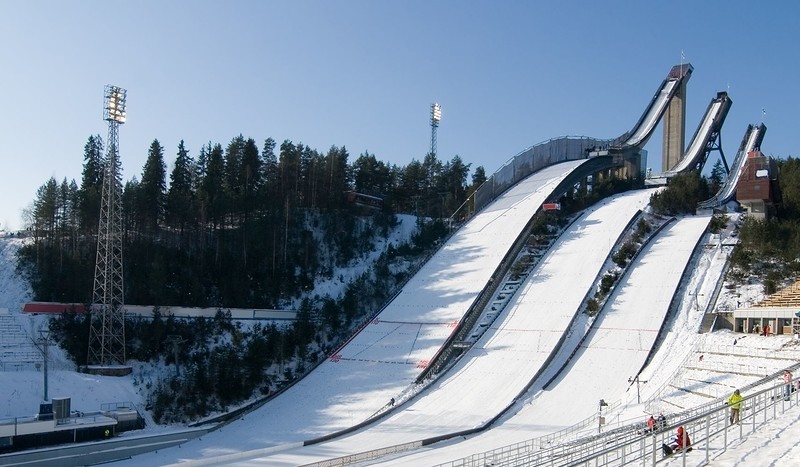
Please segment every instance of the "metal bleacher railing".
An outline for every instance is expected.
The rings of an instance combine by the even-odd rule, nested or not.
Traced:
[[[41,353],[33,346],[30,338],[23,325],[19,323],[16,316],[9,314],[6,309],[5,312],[0,314],[0,371],[13,371],[32,370],[36,369],[36,363],[41,364],[42,360]]]
[[[788,399],[784,397],[784,384],[778,384],[760,390],[744,398],[740,424],[731,426],[728,406],[719,400],[671,417],[668,425],[651,433],[646,432],[642,422],[634,422],[601,434],[577,439],[546,448],[537,445],[531,441],[501,448],[441,464],[440,467],[473,466],[539,465],[544,466],[616,466],[630,463],[640,465],[655,465],[663,461],[661,445],[670,443],[678,426],[684,426],[692,440],[693,454],[679,453],[675,455],[704,455],[707,463],[712,452],[726,450],[730,446],[791,409],[796,409],[800,401],[800,392],[795,391]]]
[[[653,447],[645,442],[642,433],[644,422],[627,420],[605,425],[605,431],[601,434],[586,436],[587,430],[599,425],[597,414],[572,426],[545,436],[479,453],[438,465],[444,467],[491,465],[619,465],[634,460],[630,457],[634,449],[631,440],[636,440],[637,449],[651,452]],[[654,445],[660,450],[661,443],[669,441],[675,431],[668,429],[684,424],[692,434],[698,423],[706,423],[704,418],[719,411],[727,413],[723,401],[729,394],[729,390],[712,401],[684,411],[668,414],[669,426],[651,436],[661,435],[661,440]],[[780,377],[781,371],[775,371],[741,388],[745,394],[758,387],[763,388],[746,398],[744,414],[742,420],[754,413],[766,413],[763,405],[775,398],[783,401],[782,393],[784,385],[772,385]],[[706,353],[718,352],[744,356],[761,356],[765,358],[776,358],[768,349],[738,348],[732,345],[704,347],[705,339],[700,339],[687,353],[679,368],[685,368],[701,350]],[[670,385],[678,385],[675,373],[655,394],[651,400],[659,400],[658,394],[665,392]],[[606,410],[609,415],[622,405],[622,400],[610,403]],[[793,360],[800,351],[786,351],[787,355],[781,355],[781,360]],[[659,410],[660,406],[646,404],[646,411]],[[694,434],[695,447],[699,441],[708,440],[710,435],[699,438]],[[798,404],[798,392],[795,392],[790,402],[794,405]],[[750,398],[760,405],[752,408],[747,405]],[[769,401],[757,398],[764,393],[770,393]],[[800,368],[799,363],[787,367],[793,372]],[[641,462],[649,463],[649,458],[636,457]],[[762,424],[776,417],[766,418],[757,423]],[[617,446],[620,451],[615,454],[611,446]],[[757,420],[753,419],[752,432],[756,427]],[[723,422],[728,417],[716,414]],[[720,430],[717,425],[714,434]]]

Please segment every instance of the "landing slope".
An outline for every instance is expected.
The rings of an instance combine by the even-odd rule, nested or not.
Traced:
[[[331,357],[287,391],[257,410],[219,431],[187,444],[178,452],[174,449],[134,458],[131,465],[143,462],[161,465],[188,455],[194,457],[221,455],[237,451],[264,448],[311,439],[350,427],[364,421],[410,385],[452,332],[455,325],[485,286],[502,259],[532,216],[559,183],[585,160],[578,160],[553,165],[533,174],[510,189],[470,220],[428,261],[378,317]]]
[[[701,238],[710,220],[709,216],[683,218],[665,228],[644,250],[631,266],[630,273],[623,278],[585,343],[554,385],[546,391],[541,391],[517,414],[484,434],[454,445],[387,462],[391,465],[430,465],[455,459],[548,434],[568,427],[597,413],[599,398],[611,402],[623,398],[629,386],[628,379],[640,369],[654,343],[657,332],[664,320],[672,297],[677,291],[683,271],[690,259],[696,242]]]
[[[584,294],[593,287],[594,281],[610,252],[627,225],[648,202],[653,190],[640,190],[610,198],[589,209],[561,236],[498,318],[496,323],[441,381],[435,383],[417,398],[397,409],[395,414],[350,436],[321,444],[265,456],[261,452],[239,453],[236,463],[246,459],[275,466],[300,465],[346,455],[453,433],[479,426],[501,413],[522,392],[553,352],[581,304]]]

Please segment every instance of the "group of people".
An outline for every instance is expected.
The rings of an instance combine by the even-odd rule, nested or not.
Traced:
[[[682,426],[678,426],[675,438],[671,444],[662,443],[662,450],[665,457],[681,451],[691,451],[691,439]],[[725,403],[730,407],[730,412],[729,421],[731,425],[740,423],[740,413],[744,399],[739,389],[737,389],[726,399]],[[784,397],[788,400],[794,390],[800,390],[800,380],[797,381],[797,387],[793,382],[791,370],[787,369],[783,371],[784,389]],[[666,426],[666,420],[661,413],[657,419],[651,415],[647,421],[647,427],[646,431],[651,433]],[[663,425],[659,422],[663,419]]]
[[[667,423],[665,416],[661,412],[657,419],[652,415],[647,419],[646,424],[645,433],[652,433],[657,430],[662,429],[666,427]]]
[[[767,323],[762,329],[760,324],[756,323],[757,324],[754,324],[752,328],[751,333],[759,334],[763,336],[769,336],[773,333],[772,332],[770,325]]]
[[[670,444],[664,443],[662,445],[662,450],[665,457],[673,454],[677,452],[685,451],[688,452],[692,450],[691,445],[691,440],[687,432],[685,431],[683,426],[679,426],[677,429],[676,435]],[[652,415],[647,419],[645,433],[654,433],[658,430],[665,428],[667,425],[667,421],[662,412],[657,418]]]

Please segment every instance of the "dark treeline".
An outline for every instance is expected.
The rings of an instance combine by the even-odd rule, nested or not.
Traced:
[[[124,183],[122,198],[126,303],[155,305],[150,319],[126,318],[127,358],[176,368],[155,382],[140,375],[136,379],[147,387],[156,421],[184,421],[208,415],[256,396],[272,393],[312,368],[390,297],[448,230],[440,219],[451,215],[485,179],[483,168],[477,168],[468,186],[469,167],[457,156],[444,164],[431,154],[404,167],[386,164],[367,152],[350,164],[347,149],[332,147],[326,154],[286,140],[279,148],[271,138],[259,149],[255,141],[238,135],[226,146],[208,143],[194,159],[180,142],[170,174],[159,141],[152,141],[141,175]],[[29,230],[35,240],[20,251],[20,267],[29,274],[36,300],[83,303],[91,301],[104,162],[103,141],[94,135],[85,143],[82,182],[48,180],[38,191],[28,216]],[[317,296],[312,289],[316,278],[331,278],[338,267],[361,258],[396,225],[396,212],[414,213],[432,222],[418,222],[419,229],[407,244],[390,247],[361,275],[343,282],[339,297]],[[49,324],[54,337],[78,365],[86,363],[91,314],[66,313]],[[297,308],[297,319],[289,325],[244,326],[231,320],[224,307],[281,308],[288,305]],[[215,319],[178,320],[160,315],[159,305],[219,307]],[[356,192],[383,199],[382,203],[368,207],[349,203],[347,192]]]
[[[456,156],[444,163],[430,154],[403,167],[387,164],[366,151],[350,163],[347,149],[333,146],[325,154],[302,144],[285,141],[279,146],[270,137],[259,147],[255,140],[239,135],[224,146],[209,142],[192,158],[182,140],[177,148],[172,171],[168,174],[164,149],[157,139],[151,143],[140,177],[133,177],[124,184],[122,198],[123,209],[126,303],[163,305],[247,307],[279,306],[280,301],[310,287],[318,274],[332,274],[333,268],[355,258],[376,232],[359,226],[358,219],[365,209],[348,203],[345,193],[353,191],[383,198],[379,211],[372,211],[375,225],[385,233],[397,212],[415,213],[423,217],[438,218],[450,216],[486,178],[483,168],[478,166],[468,184],[469,165]],[[37,301],[90,302],[105,154],[101,136],[90,136],[85,146],[81,182],[50,179],[40,187],[26,218],[35,241],[21,252],[21,263],[29,272]]]

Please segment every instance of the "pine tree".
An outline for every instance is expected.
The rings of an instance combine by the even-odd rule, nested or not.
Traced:
[[[280,181],[280,171],[278,161],[274,151],[277,143],[271,138],[266,138],[261,155],[262,179],[261,193],[260,197],[263,201],[266,212],[273,212],[277,210],[281,204],[279,191]]]
[[[74,179],[70,181],[68,188],[68,194],[69,204],[67,226],[70,233],[70,239],[69,250],[71,255],[78,255],[78,237],[80,226],[80,192],[76,182]]]
[[[471,164],[464,164],[460,157],[457,155],[442,167],[437,185],[438,193],[444,197],[442,205],[443,211],[440,217],[446,217],[452,214],[461,204],[466,197],[466,182]]]
[[[348,166],[347,162],[348,154],[346,148],[339,148],[333,145],[325,156],[316,153],[314,177],[314,194],[316,198],[316,206],[323,209],[338,209],[342,207],[344,200],[344,192],[352,190],[349,180],[351,171]]]
[[[260,191],[263,180],[262,162],[255,142],[252,138],[248,138],[243,144],[241,165],[242,195],[242,204],[245,224],[247,223],[250,213],[257,208],[258,195]]]
[[[196,170],[194,162],[185,147],[183,139],[181,140],[178,147],[177,157],[172,171],[170,177],[170,183],[169,190],[167,194],[166,211],[165,217],[167,224],[178,228],[182,237],[188,224],[193,221],[194,215],[193,209],[194,187],[194,174]]]
[[[51,177],[48,181],[37,190],[36,197],[33,208],[34,222],[34,227],[33,231],[36,239],[44,239],[48,245],[52,243],[56,234],[56,228],[58,224],[60,199],[59,192],[59,186],[54,177]]]
[[[132,236],[137,238],[141,236],[141,216],[138,211],[139,207],[139,193],[140,185],[136,175],[132,179],[125,183],[121,198],[123,221],[123,229],[127,236]]]
[[[319,193],[320,181],[319,176],[320,172],[320,163],[318,154],[307,145],[300,154],[300,178],[301,206],[306,207],[315,208],[319,207]]]
[[[797,220],[800,216],[800,159],[792,157],[779,162],[780,168],[778,182],[780,191],[779,198],[781,202],[779,207],[781,216],[788,220]]]
[[[235,225],[234,218],[238,218],[242,210],[243,179],[242,174],[244,145],[245,145],[244,137],[241,134],[230,141],[225,151],[223,187],[227,214],[231,216],[231,225]]]
[[[404,205],[399,209],[403,211],[409,211],[422,216],[427,215],[425,204],[426,185],[427,183],[425,170],[420,162],[416,160],[412,160],[399,174],[400,178],[398,187],[394,196],[399,200],[404,200]]]
[[[221,146],[218,142],[206,152],[207,161],[200,185],[201,194],[208,221],[210,221],[214,229],[220,226],[225,214],[224,203],[224,189],[225,163],[223,157],[223,151]]]
[[[151,144],[143,170],[138,195],[138,212],[142,223],[141,227],[152,234],[157,230],[159,222],[162,218],[165,202],[166,178],[166,168],[163,156],[163,149],[157,138]]]
[[[723,165],[721,159],[718,159],[714,165],[711,172],[709,179],[709,190],[712,194],[716,194],[721,188],[724,182],[726,173]]]
[[[365,152],[353,163],[352,174],[355,191],[372,195],[383,195],[388,194],[392,184],[392,180],[390,168],[372,154]]]
[[[79,216],[81,230],[85,233],[95,232],[98,227],[104,170],[103,141],[99,135],[91,135],[84,147],[84,161],[81,184],[79,192]]]
[[[473,192],[484,183],[487,179],[485,168],[482,166],[478,166],[475,170],[472,177],[472,190]]]
[[[296,146],[290,140],[286,140],[281,144],[280,151],[279,169],[281,178],[280,189],[281,201],[291,200],[292,204],[299,199],[300,158],[303,148],[302,143]]]

